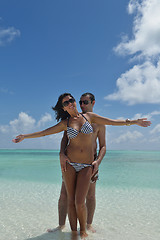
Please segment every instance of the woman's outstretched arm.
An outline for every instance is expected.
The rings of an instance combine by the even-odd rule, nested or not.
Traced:
[[[12,140],[15,143],[21,142],[22,140],[30,138],[36,138],[45,136],[58,133],[62,131],[66,130],[66,121],[61,121],[61,122],[51,127],[41,131],[32,133],[30,134],[23,134],[16,136],[16,138]]]
[[[103,117],[91,112],[87,113],[89,116],[92,123],[95,123],[103,125],[107,125],[120,126],[124,126],[137,125],[143,127],[147,127],[151,125],[151,122],[146,120],[148,119],[147,118],[143,118],[135,120],[131,120],[127,119],[125,120],[115,119],[111,119]]]

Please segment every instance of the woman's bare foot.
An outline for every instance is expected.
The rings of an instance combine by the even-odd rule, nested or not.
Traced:
[[[53,232],[60,231],[64,229],[65,225],[59,225],[59,226],[53,229],[47,229],[47,232]]]
[[[88,238],[88,234],[84,231],[80,231],[80,235],[81,239],[85,240],[86,238],[87,236]]]
[[[87,224],[87,230],[93,233],[97,232],[96,231],[93,227],[92,224]]]

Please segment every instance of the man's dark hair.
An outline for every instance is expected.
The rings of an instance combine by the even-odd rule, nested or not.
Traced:
[[[87,92],[83,94],[82,95],[81,97],[89,96],[89,97],[91,101],[91,104],[94,100],[95,102],[95,96],[91,93]]]

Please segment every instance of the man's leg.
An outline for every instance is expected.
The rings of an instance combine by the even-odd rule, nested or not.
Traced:
[[[49,229],[46,231],[50,232],[54,232],[58,230],[62,230],[64,228],[67,214],[67,195],[66,188],[64,182],[65,181],[62,181],[61,190],[59,199],[58,203],[58,207],[59,221],[59,226],[54,229]]]
[[[60,196],[59,198],[58,205],[59,221],[59,225],[60,227],[64,227],[66,219],[67,213],[67,195],[66,188],[64,182],[64,180],[62,183]]]
[[[95,192],[96,186],[96,182],[92,183],[91,182],[89,188],[88,193],[86,199],[87,215],[87,229],[93,232],[96,232],[94,228],[92,227],[92,223],[95,210],[96,204]]]

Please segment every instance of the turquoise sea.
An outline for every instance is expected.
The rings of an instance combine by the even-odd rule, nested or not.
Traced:
[[[160,175],[160,151],[107,151],[105,156],[101,164],[99,174],[99,181],[97,181],[96,195],[97,203],[93,224],[96,229],[96,233],[89,233],[88,240],[133,240],[158,240],[160,237]],[[59,160],[59,151],[47,150],[0,150],[0,228],[1,230],[0,239],[5,240],[48,240],[52,239],[57,240],[66,240],[71,239],[68,218],[66,223],[66,227],[62,232],[46,233],[46,228],[55,228],[58,224],[58,201],[61,184],[61,174]]]

